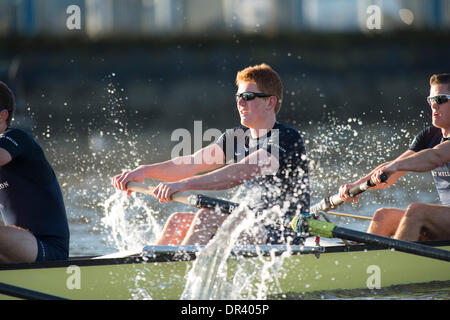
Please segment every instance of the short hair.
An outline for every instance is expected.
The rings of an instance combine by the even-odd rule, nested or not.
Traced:
[[[447,84],[449,91],[450,89],[450,74],[448,73],[444,73],[440,74],[435,74],[430,77],[430,86],[438,84]]]
[[[271,94],[277,97],[277,103],[274,110],[276,115],[278,113],[281,107],[282,100],[283,96],[283,86],[280,78],[277,72],[274,71],[268,64],[262,63],[263,64],[248,67],[238,72],[236,78],[236,85],[239,86],[240,82],[250,82],[255,84],[262,92],[262,93]]]
[[[9,126],[13,117],[13,116],[15,109],[15,100],[14,95],[11,90],[4,82],[0,81],[0,109],[6,109],[8,112],[8,117],[6,121],[7,125]]]

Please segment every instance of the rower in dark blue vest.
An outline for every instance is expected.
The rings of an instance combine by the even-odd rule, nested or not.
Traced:
[[[432,126],[423,130],[415,137],[408,150],[394,160],[382,164],[375,168],[371,173],[352,184],[342,185],[339,192],[342,200],[347,201],[353,200],[347,193],[355,184],[359,184],[370,179],[378,186],[374,188],[384,188],[393,184],[402,176],[409,172],[431,172],[442,204],[416,203],[410,204],[406,209],[384,208],[377,210],[369,227],[368,232],[403,240],[411,241],[426,240],[445,240],[450,239],[450,143],[450,95],[450,74],[438,74],[430,77],[430,94],[427,101],[432,110]],[[380,177],[384,172],[390,177],[386,183],[382,183]],[[357,196],[353,201],[357,201]]]
[[[283,97],[283,84],[277,72],[265,63],[248,67],[237,73],[235,82],[237,87],[234,106],[239,114],[241,126],[228,130],[213,143],[191,154],[173,158],[163,162],[140,166],[133,170],[124,172],[113,177],[112,183],[119,190],[130,192],[126,186],[129,181],[143,182],[145,178],[156,179],[162,181],[152,192],[160,202],[172,201],[171,194],[192,190],[226,190],[242,185],[251,208],[261,213],[256,216],[261,219],[241,233],[238,240],[244,244],[298,244],[301,240],[299,235],[285,227],[296,212],[309,212],[309,190],[308,164],[305,147],[300,133],[295,129],[279,123],[276,118],[280,110]],[[189,212],[175,212],[168,218],[160,238],[157,245],[206,245],[215,235],[218,229],[229,215],[214,210],[202,209],[195,213]]]
[[[30,134],[20,129],[10,127],[11,121],[15,108],[15,100],[13,94],[6,84],[0,81],[0,209],[5,226],[0,226],[0,263],[27,262],[57,260],[64,260],[68,258],[69,246],[69,231],[65,208],[59,184],[52,168],[48,162],[42,149]]]

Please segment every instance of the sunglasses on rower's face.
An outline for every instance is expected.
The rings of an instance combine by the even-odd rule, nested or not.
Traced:
[[[427,101],[430,106],[435,102],[439,105],[448,101],[449,101],[450,97],[450,95],[448,95],[442,94],[444,95],[431,96],[427,97]]]
[[[273,95],[269,94],[259,93],[253,92],[244,92],[235,95],[236,100],[237,104],[240,98],[241,98],[245,101],[249,101],[254,99],[257,97],[269,97]]]

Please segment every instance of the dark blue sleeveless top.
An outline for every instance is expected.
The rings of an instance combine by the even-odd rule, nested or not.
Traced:
[[[287,211],[287,219],[291,219],[293,214],[297,212],[309,212],[310,198],[308,163],[306,156],[306,150],[300,133],[295,129],[280,123],[276,122],[273,128],[265,135],[256,139],[252,138],[248,127],[241,126],[228,130],[220,136],[216,143],[221,147],[225,154],[227,163],[236,163],[243,159],[250,154],[260,149],[264,149],[273,156],[277,158],[279,162],[279,170],[273,175],[268,175],[254,178],[245,182],[247,189],[252,190],[255,196],[252,200],[255,207],[262,208],[272,207],[275,205],[279,205]]]
[[[432,148],[444,141],[441,130],[435,127],[428,127],[420,132],[414,139],[410,145],[409,149],[413,151],[418,152],[425,149]],[[443,205],[450,205],[450,162],[449,162],[431,171],[440,200]]]
[[[13,159],[7,164],[0,167],[0,210],[5,224],[18,226],[30,231],[37,237],[44,237],[51,238],[62,248],[68,252],[69,248],[69,231],[65,208],[59,184],[52,168],[46,159],[43,151],[30,134],[20,129],[10,128],[0,135],[0,147],[8,151]]]

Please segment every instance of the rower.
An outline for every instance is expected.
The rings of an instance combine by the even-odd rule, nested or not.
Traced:
[[[442,204],[418,203],[412,203],[406,209],[390,208],[382,208],[376,211],[367,232],[409,241],[428,240],[441,240],[450,239],[450,141],[450,82],[450,73],[433,75],[430,79],[430,94],[426,99],[432,111],[432,126],[423,129],[414,139],[410,145],[408,150],[395,159],[378,166],[367,175],[354,183],[342,185],[339,192],[341,199],[345,201],[357,201],[358,197],[350,197],[348,191],[355,186],[369,180],[376,184],[376,188],[384,188],[393,184],[402,176],[409,172],[431,172]],[[386,183],[382,183],[380,177],[386,173],[389,177]]]
[[[15,99],[12,92],[5,83],[0,81],[0,208],[5,226],[0,226],[0,263],[64,260],[68,259],[69,243],[69,231],[65,208],[59,184],[52,168],[39,145],[30,134],[20,129],[11,127],[11,122],[15,108]]]
[[[298,243],[302,239],[292,230],[283,226],[288,224],[296,212],[307,212],[309,208],[309,192],[308,165],[304,144],[300,133],[295,129],[278,122],[276,116],[280,109],[283,96],[283,86],[279,76],[267,63],[246,68],[236,74],[236,83],[238,90],[236,96],[236,106],[240,116],[241,126],[226,131],[212,144],[191,155],[186,155],[159,163],[141,166],[131,171],[127,171],[113,177],[112,182],[117,189],[125,191],[128,181],[142,182],[146,178],[157,179],[162,181],[153,192],[154,196],[162,202],[171,201],[171,194],[188,190],[226,190],[244,184],[251,200],[250,206],[258,212],[277,206],[282,215],[273,221],[265,220],[248,232],[246,242],[254,244]],[[171,215],[165,225],[162,235],[157,244],[203,245],[208,243],[228,215],[209,209],[201,209],[197,213],[179,212]]]

